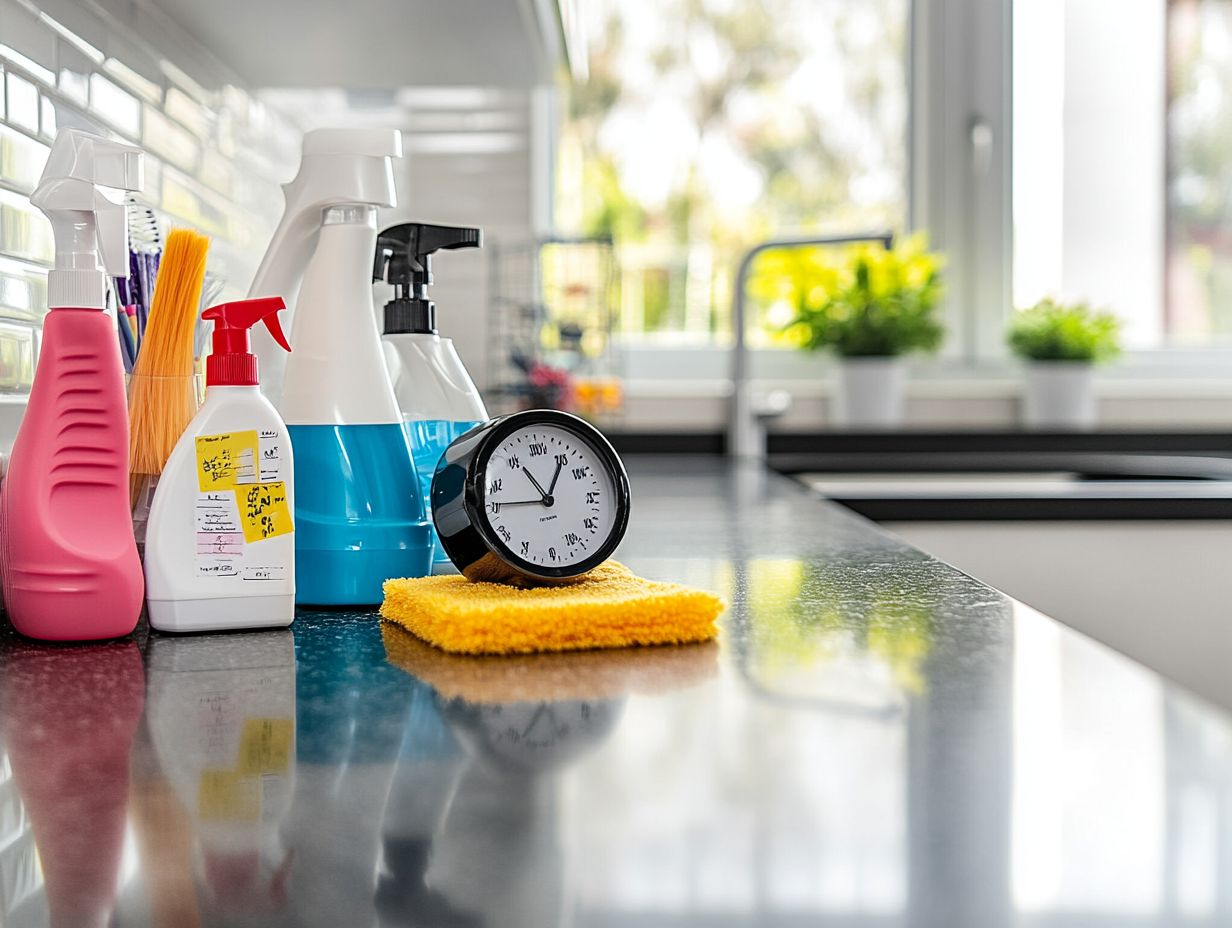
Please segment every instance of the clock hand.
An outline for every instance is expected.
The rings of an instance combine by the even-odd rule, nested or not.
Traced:
[[[509,502],[501,501],[494,501],[499,508],[503,508],[511,506],[530,505],[543,505],[544,503],[543,499],[536,499],[532,500],[510,501]]]
[[[550,496],[553,492],[563,467],[563,463],[558,462],[552,479],[549,486],[547,493]]]
[[[540,484],[529,470],[528,468],[523,468],[522,470],[531,482],[536,490],[540,493],[544,500],[548,498],[550,494],[544,491]]]

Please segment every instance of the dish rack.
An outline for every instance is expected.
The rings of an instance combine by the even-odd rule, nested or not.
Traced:
[[[623,397],[615,371],[612,338],[618,295],[618,268],[615,250],[610,238],[551,236],[509,245],[494,243],[489,249],[489,305],[486,397],[494,415],[525,408],[548,406],[576,412],[590,419],[607,422],[619,417]]]

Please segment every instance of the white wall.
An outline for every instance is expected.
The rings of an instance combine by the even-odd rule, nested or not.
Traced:
[[[116,0],[87,4],[66,0],[40,0],[37,11],[19,0],[0,0],[0,451],[8,451],[25,408],[47,301],[45,275],[55,256],[49,221],[28,202],[59,129],[78,127],[144,146],[147,151],[143,197],[167,224],[193,227],[211,236],[209,270],[224,280],[223,299],[243,296],[283,208],[278,184],[294,174],[301,132],[278,113],[251,97],[232,73],[184,31],[153,10]]]
[[[1221,522],[910,522],[885,525],[902,538],[971,575],[1105,643],[1227,708],[1232,705],[1232,524]]]

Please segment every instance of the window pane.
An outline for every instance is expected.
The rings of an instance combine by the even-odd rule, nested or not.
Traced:
[[[1181,341],[1232,342],[1232,3],[1227,0],[1170,0],[1168,7],[1169,101],[1169,162],[1168,331]]]
[[[1165,40],[1165,0],[1033,0],[1013,4],[1013,136],[1014,302],[1020,308],[1046,296],[1091,302],[1115,311],[1124,320],[1126,341],[1130,347],[1157,347],[1173,333],[1164,314]]]
[[[626,337],[666,342],[727,340],[731,280],[742,250],[772,235],[810,231],[840,233],[902,227],[906,212],[906,43],[908,0],[664,0],[652,4],[589,0],[582,7],[589,37],[589,76],[570,87],[558,161],[557,224],[563,233],[613,237],[620,268],[618,330]]]

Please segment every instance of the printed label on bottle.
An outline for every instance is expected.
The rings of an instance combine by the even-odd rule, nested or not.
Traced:
[[[244,557],[245,539],[234,491],[219,491],[198,494],[196,506],[196,553],[199,576],[235,577],[239,575]]]
[[[243,579],[253,581],[279,581],[288,579],[289,575],[288,569],[283,566],[276,566],[272,567],[248,567],[243,570]]]
[[[242,524],[245,541],[250,543],[290,533],[292,529],[291,513],[288,506],[285,482],[279,481],[268,483],[259,483],[233,491],[239,503]]]
[[[258,445],[260,483],[278,481],[282,479],[281,461],[282,461],[283,444],[287,439],[275,431],[261,430]]]
[[[195,444],[199,488],[202,492],[230,489],[240,485],[257,483],[259,476],[257,465],[259,444],[256,429],[237,432],[196,437]]]
[[[293,532],[293,524],[282,466],[286,439],[274,430],[247,430],[199,437],[195,439],[199,491],[196,504],[196,554],[199,576],[236,577],[253,581],[286,580],[287,567],[264,563],[260,542]]]

